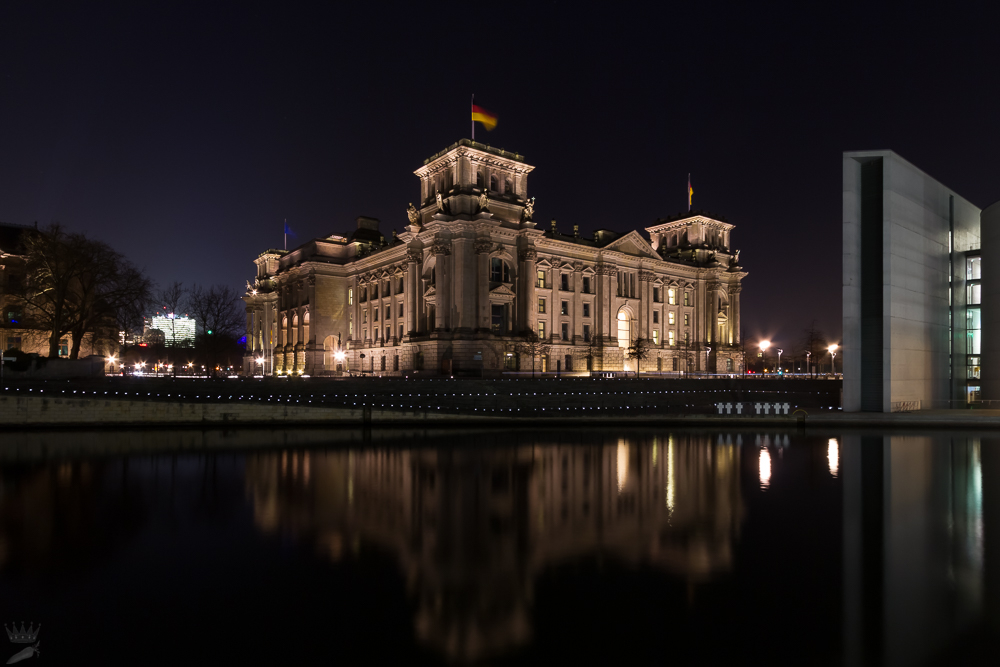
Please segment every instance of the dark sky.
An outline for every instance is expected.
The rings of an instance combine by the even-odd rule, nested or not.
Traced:
[[[405,206],[419,197],[415,170],[425,158],[470,133],[469,95],[500,117],[493,133],[477,128],[477,139],[521,153],[537,168],[528,181],[541,227],[555,216],[562,230],[638,229],[686,207],[686,173],[691,172],[697,207],[728,218],[746,270],[742,309],[747,339],[765,335],[792,347],[812,319],[834,339],[840,338],[841,153],[846,150],[891,148],[982,208],[1000,197],[997,86],[1000,75],[994,16],[939,5],[712,3],[328,3],[327,10],[244,4],[125,3],[101,7],[4,2],[0,15],[0,221],[24,224],[58,222],[111,243],[161,283],[226,283],[240,289],[254,273],[253,259],[267,247],[281,247],[283,219],[304,239],[352,229],[356,215],[378,216],[387,235],[405,225]]]

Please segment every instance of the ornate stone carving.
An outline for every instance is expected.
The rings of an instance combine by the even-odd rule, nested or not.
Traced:
[[[520,261],[535,261],[537,258],[537,251],[533,248],[528,248],[520,251],[519,256]]]
[[[410,249],[412,250],[408,250],[406,254],[407,262],[414,263],[421,263],[423,254],[420,250],[414,250]]]
[[[487,192],[484,190],[479,196],[478,200],[479,212],[489,212],[488,204],[489,200]]]
[[[596,268],[596,272],[600,275],[605,276],[613,276],[617,275],[618,270],[616,266],[604,264],[598,264]]]
[[[445,205],[440,191],[438,191],[435,196],[436,198],[436,204],[439,212],[443,214],[446,213],[445,209]]]
[[[420,215],[419,213],[412,203],[409,203],[407,210],[407,215],[411,225],[419,225]]]
[[[525,206],[522,212],[522,221],[531,221],[533,216],[535,198],[533,197],[526,201]]]
[[[316,283],[316,279],[315,275],[309,275],[305,280],[305,284],[310,287],[314,287]]]
[[[493,245],[491,239],[480,239],[475,242],[474,246],[474,250],[476,254],[485,254],[490,253],[493,249]]]
[[[451,246],[450,242],[446,241],[436,241],[433,245],[433,254],[438,255],[451,255]]]
[[[640,271],[638,275],[639,281],[644,282],[653,282],[656,278],[655,274],[650,272]]]

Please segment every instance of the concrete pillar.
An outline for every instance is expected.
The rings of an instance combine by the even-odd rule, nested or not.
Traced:
[[[474,249],[476,256],[476,329],[483,331],[489,331],[491,327],[491,310],[489,298],[490,260],[490,253],[492,246],[491,239],[481,239],[475,242]]]
[[[473,240],[468,238],[457,238],[453,240],[454,256],[452,263],[452,292],[454,296],[452,310],[452,328],[466,332],[470,332],[474,329],[476,312],[475,304],[476,298],[476,268],[470,260]]]

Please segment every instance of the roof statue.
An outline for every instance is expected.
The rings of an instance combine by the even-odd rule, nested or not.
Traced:
[[[535,198],[533,197],[526,201],[525,207],[522,213],[522,221],[531,221],[533,216]]]
[[[489,212],[488,203],[488,196],[486,191],[483,191],[479,197],[478,203],[480,212]]]
[[[436,202],[439,212],[443,214],[445,212],[443,198],[439,190],[436,194]]]
[[[409,220],[412,225],[419,225],[419,213],[412,203],[409,203],[407,210],[407,215]],[[440,194],[439,199],[440,201]]]

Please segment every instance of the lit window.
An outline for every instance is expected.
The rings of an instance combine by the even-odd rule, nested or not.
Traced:
[[[539,339],[545,339],[545,321],[538,321],[538,335]]]
[[[669,311],[668,314],[668,324],[673,325],[675,324],[675,312],[673,311]]]
[[[654,328],[653,333],[653,343],[656,345],[660,344],[659,343],[659,330]]]
[[[349,305],[353,305],[353,288],[349,288]]]
[[[537,273],[537,288],[545,288],[545,271],[540,269]]]
[[[684,292],[684,306],[688,306],[690,305],[689,298],[689,292]]]
[[[684,325],[687,326],[689,325],[689,314],[684,314]]]
[[[546,312],[545,307],[545,299],[543,298],[539,298],[538,301],[538,313],[542,313],[543,314]]]
[[[668,345],[670,346],[674,346],[675,344],[675,333],[673,330],[669,330],[671,331],[668,331]]]
[[[676,305],[676,293],[675,289],[668,289],[668,304],[672,305]]]

